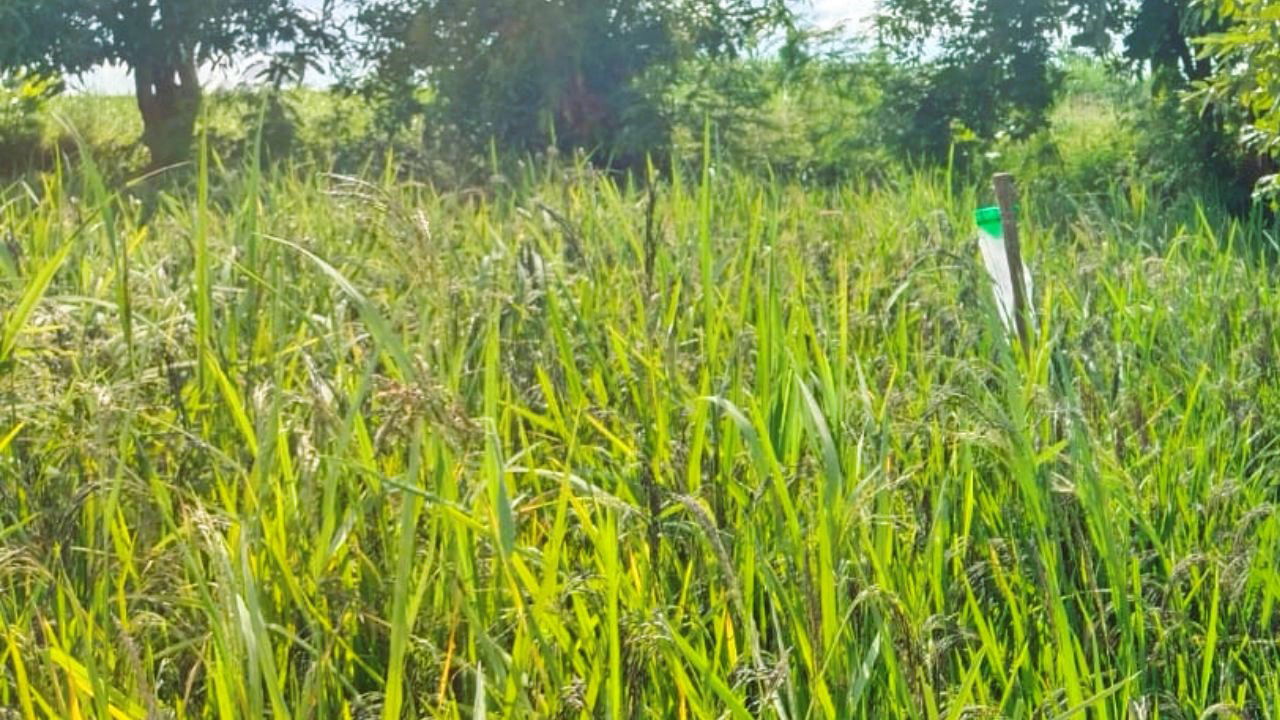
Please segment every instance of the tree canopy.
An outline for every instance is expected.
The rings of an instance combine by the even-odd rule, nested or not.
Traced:
[[[7,29],[0,39],[0,68],[23,68],[39,72],[76,74],[108,62],[125,64],[133,73],[138,104],[144,120],[144,140],[156,165],[183,160],[188,149],[201,96],[198,74],[200,66],[256,51],[272,50],[286,44],[296,53],[331,48],[333,37],[323,21],[332,8],[332,0],[326,0],[319,16],[308,14],[295,0],[0,0],[0,25]]]
[[[1218,31],[1206,35],[1198,40],[1198,63],[1214,63],[1217,72],[1201,74],[1190,99],[1202,108],[1212,103],[1231,108],[1244,116],[1240,135],[1244,145],[1257,154],[1263,165],[1258,190],[1274,202],[1280,195],[1274,159],[1280,156],[1280,45],[1277,41],[1277,21],[1280,17],[1280,3],[1275,0],[1236,0],[1205,11],[1222,13]]]
[[[763,29],[785,23],[791,17],[783,0],[551,0],[535,3],[507,0],[478,3],[467,0],[376,0],[363,6],[357,17],[362,29],[361,54],[377,68],[371,86],[407,111],[423,109],[405,106],[419,83],[426,83],[434,98],[427,110],[429,128],[442,145],[479,149],[491,140],[516,151],[543,148],[554,142],[565,148],[589,148],[624,164],[664,142],[669,129],[661,95],[681,63],[699,55],[720,57],[740,55]]]
[[[1042,126],[1055,99],[1061,77],[1054,54],[1065,45],[1142,69],[1149,69],[1157,76],[1157,88],[1177,90],[1214,72],[1211,58],[1197,57],[1192,46],[1195,36],[1218,28],[1215,10],[1195,5],[1189,0],[884,0],[877,19],[880,38],[896,57],[913,66],[915,80],[899,98],[904,120],[902,132],[916,139],[916,148],[935,155],[946,151],[957,129],[986,140],[1002,134],[1021,137]]]

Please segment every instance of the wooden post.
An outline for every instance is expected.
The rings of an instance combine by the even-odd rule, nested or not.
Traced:
[[[1012,175],[1008,173],[998,173],[993,176],[993,185],[1001,216],[1003,238],[1013,291],[1015,323],[1020,342],[1025,353],[1030,353],[1030,340],[1027,324],[1027,301],[1022,258],[1016,218],[1014,208],[1017,196]]]

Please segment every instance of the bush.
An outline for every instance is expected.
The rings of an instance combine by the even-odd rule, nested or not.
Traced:
[[[777,59],[706,63],[673,91],[676,155],[696,164],[701,152],[703,118],[713,121],[715,147],[721,159],[749,172],[769,174],[777,178],[825,185],[883,176],[896,162],[879,115],[884,103],[886,78],[893,72],[880,57],[863,53],[860,46],[834,35],[795,33]]]
[[[59,79],[22,73],[8,73],[0,77],[0,172],[13,173],[30,166],[36,159],[40,151],[42,130],[40,114],[49,99],[62,90],[63,86]]]
[[[379,0],[365,4],[357,15],[362,31],[361,54],[377,70],[368,80],[366,91],[381,101],[383,115],[393,119],[425,117],[424,139],[430,150],[456,165],[482,164],[491,146],[517,156],[537,152],[551,145],[562,151],[586,150],[597,164],[620,168],[643,168],[651,154],[663,154],[670,144],[671,119],[663,102],[673,81],[683,75],[684,66],[708,58],[739,58],[765,30],[783,25],[792,17],[781,0],[559,0],[531,3],[520,0],[494,0],[485,4],[459,0]],[[414,91],[427,85],[434,92],[430,103],[417,103]]]
[[[1002,139],[990,145],[974,144],[974,173],[984,175],[999,169],[1015,172],[1022,184],[1041,198],[1052,197],[1056,203],[1076,204],[1127,192],[1130,187],[1140,186],[1153,203],[1172,204],[1190,196],[1239,215],[1251,210],[1250,189],[1257,172],[1250,171],[1247,154],[1240,151],[1229,132],[1230,120],[1210,112],[1202,115],[1182,101],[1180,94],[1148,79],[1142,79],[1090,59],[1066,57],[1063,92],[1050,113],[1047,126],[1024,140]]]

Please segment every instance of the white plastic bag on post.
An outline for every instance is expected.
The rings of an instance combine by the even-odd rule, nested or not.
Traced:
[[[979,229],[977,240],[985,268],[992,282],[992,287],[998,311],[1007,331],[1011,333],[1015,333],[1015,323],[1014,319],[1015,307],[1014,294],[1003,235],[999,207],[992,206],[981,208],[975,211],[975,220]],[[1032,278],[1024,263],[1022,269],[1025,289],[1029,298],[1034,296]],[[1027,314],[1031,328],[1035,328],[1034,303],[1028,303]]]

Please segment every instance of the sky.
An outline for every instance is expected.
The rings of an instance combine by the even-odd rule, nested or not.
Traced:
[[[808,11],[819,26],[829,26],[839,23],[855,23],[868,17],[874,9],[875,0],[808,0],[811,6]],[[79,78],[70,78],[68,84],[74,91],[109,94],[133,94],[133,79],[124,67],[116,65],[102,67]],[[202,83],[207,87],[213,87],[231,85],[244,79],[250,70],[251,63],[242,63],[235,67],[219,69],[207,69],[201,73]],[[318,0],[306,0],[310,4],[318,4]]]
[[[875,8],[875,0],[812,0],[812,11],[814,16],[820,24],[829,24],[841,22],[848,22],[853,23],[870,16]]]

